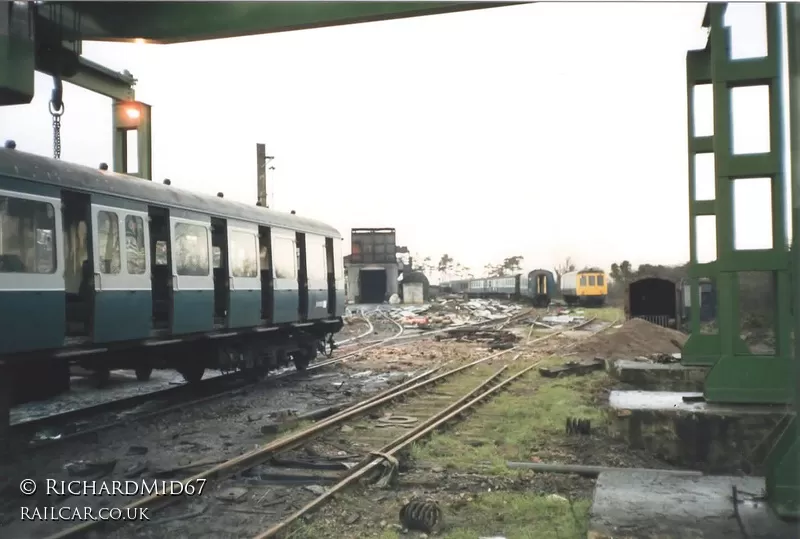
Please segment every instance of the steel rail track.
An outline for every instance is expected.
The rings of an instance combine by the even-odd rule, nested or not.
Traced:
[[[373,323],[368,316],[367,317],[362,309],[356,317],[361,318],[366,321],[368,325],[368,329],[362,333],[353,337],[335,343],[337,347],[347,346],[347,343],[351,343],[355,344],[355,342],[373,333],[374,329]]]
[[[392,462],[394,455],[446,423],[458,417],[505,386],[528,372],[538,365],[541,361],[537,361],[521,370],[489,389],[485,389],[510,366],[505,365],[473,389],[443,409],[435,413],[413,429],[399,436],[378,450],[371,452],[369,457],[344,473],[341,480],[310,502],[252,539],[267,539],[275,537],[285,530],[294,522],[318,507],[349,485],[366,475],[385,462],[392,466],[397,464]],[[597,317],[593,317],[573,327],[552,333],[532,341],[528,338],[526,344],[541,342],[558,335],[586,327],[597,321]],[[601,333],[613,326],[615,321],[595,331],[593,335]],[[519,349],[518,345],[507,351]],[[564,348],[570,347],[576,343],[571,343]],[[519,358],[519,353],[514,359]],[[474,396],[482,391],[480,395]]]
[[[57,438],[29,441],[26,449],[39,449],[112,428],[124,422],[146,419],[234,394],[264,383],[271,383],[303,375],[308,372],[338,363],[349,355],[312,364],[305,371],[289,370],[265,376],[262,380],[248,380],[249,372],[241,371],[202,380],[196,384],[185,384],[74,409],[60,413],[17,423],[10,426],[14,439],[31,439],[44,429],[59,426],[75,426],[75,422],[104,414],[129,410],[146,403],[164,401],[169,405],[149,412],[104,423],[64,434]],[[371,334],[373,330],[372,322],[365,316],[370,329],[352,339],[358,339]],[[354,353],[359,353],[367,348],[362,348]]]
[[[400,436],[373,454],[381,456],[374,458],[370,458],[346,472],[344,476],[338,483],[291,515],[257,536],[253,539],[268,539],[277,535],[295,521],[322,504],[344,488],[371,471],[384,462],[390,460],[395,454],[427,435],[440,426],[465,412],[537,366],[539,361],[523,369],[489,389],[485,389],[508,368],[508,364],[504,366],[459,399],[427,419],[414,429]]]
[[[445,365],[427,371],[409,380],[373,396],[358,402],[343,410],[328,417],[301,431],[283,436],[253,451],[244,454],[183,480],[184,485],[201,479],[222,480],[269,461],[278,454],[297,448],[321,433],[344,422],[390,402],[408,393],[413,392],[477,365],[519,349],[520,344],[511,348],[494,353],[430,378],[430,376],[442,369]],[[149,508],[152,512],[185,498],[182,494],[173,495],[169,492],[155,494],[142,498],[128,505],[123,509]],[[88,521],[52,535],[45,539],[58,539],[80,537],[100,527],[121,526],[123,522],[95,521]],[[564,333],[587,326],[598,319],[594,317],[575,326],[529,341],[528,344],[542,342]],[[535,366],[537,362],[476,398],[469,406],[474,404],[523,374]],[[435,428],[464,410],[460,409],[430,426]],[[605,326],[594,333],[602,332],[610,326]],[[419,438],[409,438],[407,443],[411,443]],[[384,341],[392,341],[391,336]],[[394,449],[399,450],[403,445]]]
[[[281,437],[261,447],[220,464],[184,480],[184,484],[194,482],[201,479],[223,479],[242,472],[268,461],[277,454],[299,447],[317,435],[352,418],[361,415],[411,392],[435,383],[474,366],[513,351],[509,349],[497,352],[432,377],[441,367],[431,369],[407,381],[354,404],[348,408],[318,422],[304,430]],[[169,492],[154,494],[140,499],[126,506],[123,511],[146,507],[154,511],[183,499],[184,495]],[[87,533],[101,527],[106,530],[113,526],[123,525],[123,521],[114,522],[97,520],[85,522],[52,535],[46,539],[57,539],[82,537]]]
[[[502,326],[503,324],[507,324],[531,314],[536,309],[529,309],[513,314],[508,317],[500,319],[495,319],[483,320],[455,326],[432,330],[426,330],[421,333],[406,335],[393,339],[396,341],[404,341],[409,342],[416,339],[422,339],[457,329],[473,327],[478,327],[494,325]],[[362,344],[368,344],[380,342],[379,339],[374,341],[367,341]]]
[[[423,338],[445,332],[452,328],[433,330],[419,334],[403,337],[404,329],[401,324],[381,312],[386,319],[398,326],[398,333],[341,356],[312,364],[304,371],[288,371],[269,376],[265,379],[257,381],[247,381],[243,380],[247,373],[239,372],[226,376],[220,376],[201,381],[205,385],[188,384],[98,404],[15,424],[11,428],[15,439],[27,438],[31,440],[36,434],[46,428],[58,425],[74,426],[73,422],[106,413],[129,410],[139,405],[160,400],[178,399],[173,404],[150,411],[106,422],[63,434],[56,438],[29,441],[24,450],[38,450],[107,430],[125,423],[144,420],[215,400],[225,396],[231,396],[263,383],[271,383],[303,375],[309,371],[320,369],[334,365],[373,349],[404,338]],[[491,320],[469,324],[476,327],[500,323],[504,325],[530,314],[531,310],[515,314],[503,320]],[[545,336],[532,342],[544,340],[568,330],[578,329],[593,322],[593,318],[574,327]],[[371,333],[374,327],[368,317],[364,316],[371,329],[353,338],[361,338]],[[210,394],[187,400],[181,398],[210,390]],[[233,388],[216,389],[223,384],[234,384]]]
[[[267,376],[265,379],[254,381],[246,379],[249,373],[239,372],[202,380],[199,384],[187,384],[76,409],[65,412],[14,424],[11,428],[15,439],[31,439],[39,432],[49,427],[65,425],[75,427],[73,422],[107,413],[132,409],[139,405],[160,400],[169,401],[173,399],[178,400],[172,404],[151,411],[106,422],[61,435],[57,438],[30,441],[24,449],[28,451],[42,449],[110,429],[125,423],[148,419],[245,391],[263,383],[271,383],[304,375],[309,372],[334,365],[367,351],[389,343],[403,335],[404,327],[380,311],[370,311],[378,312],[397,327],[398,331],[393,335],[341,356],[314,363],[304,371],[291,370]],[[374,324],[362,310],[362,316],[368,323],[370,329],[350,339],[360,339],[374,332]],[[211,393],[197,398],[182,401],[182,397],[190,397],[206,391]],[[234,387],[218,389],[220,385],[234,384]]]

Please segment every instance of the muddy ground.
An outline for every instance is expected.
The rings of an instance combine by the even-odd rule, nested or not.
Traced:
[[[393,537],[403,531],[396,514],[407,499],[430,496],[440,504],[450,524],[437,532],[448,537],[476,537],[476,532],[513,537],[570,537],[568,530],[576,531],[587,511],[594,481],[573,476],[511,471],[504,461],[599,464],[610,466],[661,467],[665,465],[607,439],[600,409],[611,384],[604,373],[559,380],[544,379],[534,370],[509,389],[476,410],[466,420],[412,448],[400,458],[400,467],[387,488],[362,485],[348,491],[316,513],[307,524],[293,529],[296,537]],[[21,478],[107,480],[183,478],[250,450],[280,435],[268,428],[299,413],[357,399],[437,364],[448,364],[448,368],[488,353],[486,342],[408,341],[385,348],[376,348],[332,370],[281,383],[274,387],[257,387],[239,395],[100,433],[93,439],[65,443],[0,468],[0,481],[3,485],[0,537],[39,538],[75,523],[19,522],[20,508],[64,504],[82,507],[121,507],[131,502],[132,498],[102,496],[59,498],[40,496],[25,498],[17,493]],[[227,538],[254,537],[326,491],[347,468],[364,456],[365,448],[353,445],[362,432],[350,425],[286,455],[272,465],[256,467],[232,479],[210,484],[202,495],[149,515],[151,521],[102,532],[101,537],[208,537]],[[507,362],[512,372],[530,363],[556,364],[563,360],[549,357],[561,350],[572,350],[596,337],[572,331],[544,343],[533,342],[518,356],[512,353],[482,365],[474,373],[437,389],[443,407]],[[592,434],[585,436],[567,436],[563,421],[572,416],[592,419]],[[532,536],[519,512],[549,522]],[[342,340],[363,333],[367,326],[355,321],[336,340]],[[544,333],[531,331],[527,326],[511,329],[534,340]],[[377,329],[378,335],[394,333],[389,324]]]
[[[294,528],[298,538],[328,537],[339,538],[425,536],[409,529],[399,516],[400,509],[411,499],[434,501],[442,511],[444,520],[431,535],[455,538],[469,537],[546,538],[584,537],[595,479],[572,475],[543,473],[508,468],[507,462],[592,465],[614,467],[667,468],[671,466],[644,452],[634,450],[608,436],[603,410],[611,387],[619,387],[603,372],[555,380],[542,377],[534,370],[505,392],[477,408],[469,417],[415,446],[410,452],[401,452],[398,474],[388,486],[375,487],[375,477],[340,495],[310,519]],[[641,327],[634,321],[609,332],[592,336],[589,331],[574,331],[527,347],[512,369],[518,370],[534,362],[540,367],[564,363],[551,356],[559,351],[579,351],[583,356],[595,341],[603,344],[597,348],[608,356],[649,353],[660,348],[668,353],[674,334],[662,328]],[[364,454],[366,445],[376,446],[374,428],[361,422],[325,439],[314,449],[317,461],[335,453]],[[588,419],[591,423],[590,435],[568,435],[564,426],[567,418]],[[472,382],[488,375],[511,358],[498,358],[473,375]],[[408,404],[400,404],[385,412],[408,417]],[[456,398],[458,383],[436,390]],[[461,393],[470,385],[462,383]]]

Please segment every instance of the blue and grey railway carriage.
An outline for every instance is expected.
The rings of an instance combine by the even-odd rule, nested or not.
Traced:
[[[552,298],[556,294],[557,284],[553,272],[543,269],[536,269],[519,276],[520,282],[520,292],[522,296],[527,298],[537,307],[548,307]]]
[[[101,374],[116,368],[134,369],[141,380],[147,379],[153,368],[176,368],[189,382],[200,380],[206,368],[251,369],[257,373],[292,362],[301,371],[321,352],[331,353],[334,334],[341,329],[344,304],[342,237],[333,227],[311,219],[195,193],[149,181],[62,162],[9,149],[0,149],[0,365],[16,390],[16,401],[52,394],[69,387],[69,364],[76,364]]]
[[[518,274],[511,276],[484,278],[454,281],[441,283],[441,289],[456,293],[462,293],[470,297],[499,297],[531,301],[536,307],[547,307],[556,293],[557,286],[554,274],[548,270],[538,269],[525,274]]]

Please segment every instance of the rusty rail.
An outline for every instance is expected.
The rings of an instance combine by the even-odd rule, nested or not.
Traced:
[[[195,482],[200,479],[216,479],[225,478],[263,463],[278,453],[295,448],[328,428],[339,424],[350,418],[363,413],[392,400],[481,363],[508,353],[513,349],[508,349],[497,352],[428,379],[422,380],[440,369],[432,369],[414,378],[358,403],[299,432],[284,436],[256,449],[213,467],[183,481],[185,483]],[[85,522],[49,536],[45,539],[58,539],[80,537],[89,532],[99,528],[108,529],[120,525],[125,521],[102,521],[98,520]],[[124,510],[147,507],[154,511],[184,498],[182,495],[173,495],[171,491],[147,496],[125,506]]]
[[[274,537],[293,522],[321,504],[348,485],[365,475],[380,464],[384,460],[418,440],[446,422],[459,415],[529,371],[539,363],[537,362],[518,372],[464,404],[464,402],[491,382],[507,369],[508,365],[503,367],[467,394],[427,420],[411,431],[402,435],[374,453],[381,456],[364,463],[350,470],[342,480],[327,491],[285,519],[253,539],[266,539]]]
[[[352,337],[335,343],[339,347],[358,340],[367,336],[374,332],[374,326],[371,319],[367,315],[363,310],[360,310],[358,315],[356,315],[356,318],[360,318],[367,322],[368,328],[363,332],[357,335]]]
[[[317,369],[334,364],[342,362],[347,359],[355,356],[365,351],[376,348],[401,337],[406,329],[401,324],[382,313],[381,313],[384,317],[394,323],[400,329],[397,333],[391,336],[373,343],[359,349],[353,352],[348,353],[341,357],[333,358],[317,363],[310,365],[307,370]]]
[[[261,447],[220,464],[184,480],[184,483],[195,482],[199,479],[218,479],[225,478],[263,463],[278,453],[293,449],[321,432],[350,418],[363,413],[406,394],[479,364],[519,349],[519,345],[491,354],[428,379],[426,378],[441,369],[441,367],[427,371],[399,385],[357,403],[344,410],[301,431],[281,437]],[[85,522],[49,536],[45,539],[58,539],[80,537],[89,532],[99,528],[108,529],[122,525],[123,521],[98,521]],[[154,511],[184,498],[180,495],[174,495],[170,492],[150,495],[127,505],[125,509],[130,509],[147,507]],[[563,333],[586,326],[597,318],[593,318],[575,326],[528,342],[531,343],[541,342]],[[476,402],[532,368],[535,364],[513,376],[477,398]],[[402,330],[397,334],[360,350],[360,351],[379,346],[394,339],[402,334]],[[318,367],[340,361],[356,354],[349,354],[314,366]],[[437,423],[430,428],[434,428],[442,423]],[[368,464],[369,469],[375,466]]]

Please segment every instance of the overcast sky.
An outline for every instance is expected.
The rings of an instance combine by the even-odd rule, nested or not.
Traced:
[[[705,4],[559,4],[527,5],[411,19],[179,45],[85,43],[85,56],[117,70],[127,69],[139,79],[137,98],[153,105],[153,178],[170,178],[176,186],[252,203],[256,200],[255,143],[265,142],[277,168],[268,180],[273,207],[324,220],[343,232],[348,253],[351,227],[395,227],[399,244],[436,259],[445,252],[480,275],[483,266],[513,255],[524,255],[527,267],[551,267],[569,255],[580,265],[608,265],[626,258],[635,263],[677,263],[688,259],[688,214],[685,52],[705,43],[701,25]],[[66,113],[63,117],[63,159],[93,166],[111,159],[110,100],[69,85],[65,90]],[[52,156],[51,122],[47,109],[52,79],[36,74],[36,97],[31,105],[0,108],[0,137],[14,139],[21,150]],[[755,180],[736,204],[742,246],[759,247],[770,236],[768,194]],[[734,96],[737,152],[764,151],[766,123],[759,117],[766,103],[757,90]],[[734,56],[763,56],[763,5],[733,4],[728,17],[734,28]],[[702,130],[710,131],[711,110],[701,102]],[[713,164],[699,166],[713,192]],[[701,237],[705,254],[713,243]]]

